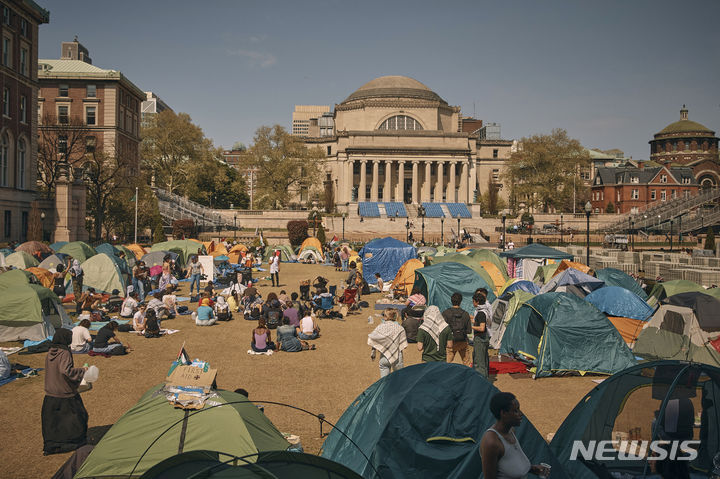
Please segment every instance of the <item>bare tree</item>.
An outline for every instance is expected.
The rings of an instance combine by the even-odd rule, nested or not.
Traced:
[[[60,118],[50,114],[44,114],[39,127],[37,173],[37,180],[40,188],[49,199],[54,194],[58,171],[56,166],[60,160],[64,160],[72,167],[78,167],[83,163],[89,142],[94,145],[94,137],[89,136],[90,131],[86,124],[78,119],[67,117]]]

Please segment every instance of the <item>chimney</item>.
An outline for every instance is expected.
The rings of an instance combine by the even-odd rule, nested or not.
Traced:
[[[688,120],[688,110],[686,109],[686,105],[683,105],[682,109],[680,110],[680,114],[681,120]]]
[[[92,61],[89,55],[89,51],[81,44],[79,42],[76,35],[73,42],[62,42],[61,47],[61,59],[66,60],[77,60],[82,61],[89,64],[92,64]]]
[[[638,162],[638,168],[639,170],[643,170],[644,168],[644,162]]]

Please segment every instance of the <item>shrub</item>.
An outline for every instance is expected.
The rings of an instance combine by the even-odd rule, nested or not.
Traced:
[[[322,224],[323,223],[320,223],[317,232],[317,236],[316,236],[320,243],[324,246],[326,242],[326,236],[324,228]]]
[[[153,231],[153,243],[160,243],[166,241],[167,239],[163,230],[163,226],[162,223],[157,223]]]
[[[607,205],[605,212],[609,214],[613,213],[615,212],[615,208],[614,203],[610,202]]]
[[[288,237],[290,242],[293,247],[300,246],[304,240],[309,236],[307,232],[309,227],[308,221],[304,220],[292,220],[287,223]]]
[[[195,236],[195,222],[191,219],[181,219],[173,221],[172,226],[172,233],[175,238],[178,239],[186,238]]]
[[[712,227],[709,227],[706,236],[705,242],[704,249],[709,250],[715,251],[715,236]]]

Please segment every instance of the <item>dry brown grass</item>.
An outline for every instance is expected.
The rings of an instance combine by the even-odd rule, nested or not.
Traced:
[[[239,319],[209,327],[196,327],[188,315],[164,323],[164,327],[180,329],[179,333],[158,339],[146,339],[127,333],[118,333],[120,339],[131,344],[135,350],[127,356],[110,358],[75,356],[76,366],[86,362],[100,368],[100,378],[93,390],[82,395],[90,417],[90,429],[113,424],[150,387],[163,381],[170,363],[175,359],[183,341],[191,357],[207,360],[218,370],[217,385],[225,389],[246,388],[252,400],[284,402],[325,416],[328,421],[336,422],[353,399],[379,377],[377,362],[370,361],[366,337],[379,320],[370,325],[366,320],[373,311],[365,309],[362,313],[350,315],[346,321],[319,320],[323,335],[316,340],[317,350],[297,353],[276,353],[270,357],[246,355],[254,323]],[[3,439],[0,449],[1,477],[50,477],[70,454],[43,457],[40,414],[43,397],[43,373],[37,378],[18,380],[0,388],[0,435]],[[555,431],[580,398],[596,385],[588,377],[550,378],[538,380],[500,375],[494,385],[516,394],[525,413],[543,436]],[[264,411],[280,430],[299,435],[306,452],[317,453],[322,443],[318,419],[291,409],[267,405]],[[281,264],[281,288],[272,288],[269,281],[261,280],[258,287],[263,295],[271,291],[297,291],[299,280],[321,275],[330,279],[330,284],[338,284],[345,275],[331,268],[317,265]],[[38,368],[44,366],[45,354],[14,356],[10,360]],[[420,362],[419,351],[412,345],[405,352],[405,365],[411,365]],[[182,283],[182,294],[187,295],[188,283]],[[379,295],[365,297],[372,305]]]

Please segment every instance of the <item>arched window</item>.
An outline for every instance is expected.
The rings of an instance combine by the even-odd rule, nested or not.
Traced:
[[[8,186],[9,152],[10,143],[9,142],[9,138],[7,133],[3,133],[3,134],[0,138],[0,186]]]
[[[423,129],[419,122],[413,118],[405,115],[398,115],[390,118],[386,120],[379,126],[378,130],[421,130]]]
[[[26,186],[26,141],[22,138],[18,140],[17,165],[18,170],[17,187],[19,189],[24,190]]]

